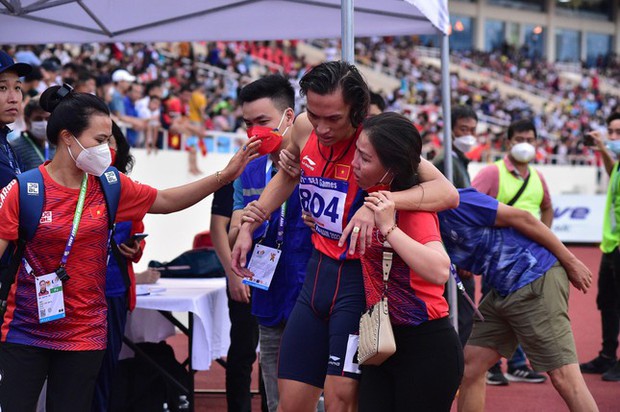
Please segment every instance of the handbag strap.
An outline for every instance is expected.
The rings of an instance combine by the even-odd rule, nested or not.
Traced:
[[[393,250],[386,238],[383,242],[382,267],[384,287],[383,296],[384,297],[387,295],[388,283],[390,272],[392,267],[393,259],[393,253],[389,250]],[[398,212],[395,212],[395,220],[398,221]]]
[[[393,258],[393,252],[383,251],[382,267],[383,273],[384,290],[383,295],[385,296],[387,293],[388,284],[389,276],[392,266]]]

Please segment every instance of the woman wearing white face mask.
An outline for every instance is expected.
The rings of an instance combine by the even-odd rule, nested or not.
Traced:
[[[49,113],[45,111],[40,107],[38,98],[32,98],[24,108],[24,117],[26,125],[26,130],[21,133],[20,137],[13,141],[11,144],[20,161],[20,168],[22,172],[35,168],[53,157],[55,152],[55,147],[50,146],[46,138],[47,119],[49,118]]]
[[[110,185],[120,184],[116,221],[139,221],[148,213],[170,213],[193,205],[238,176],[249,161],[257,156],[258,142],[252,141],[235,155],[223,170],[190,184],[161,191],[135,182],[122,174],[106,173],[101,183],[98,178],[108,169],[111,159],[108,142],[112,133],[112,124],[108,108],[102,100],[89,94],[71,92],[70,86],[48,88],[41,97],[41,107],[51,113],[47,127],[48,140],[58,148],[54,158],[29,174],[40,173],[43,182],[44,198],[40,222],[33,237],[26,242],[24,257],[8,295],[1,333],[0,356],[0,404],[4,412],[33,410],[43,383],[47,377],[48,385],[46,402],[48,410],[62,410],[89,411],[95,382],[106,345],[106,311],[105,288],[106,260],[108,253],[108,213],[102,187],[104,180]],[[26,208],[20,203],[19,186],[14,180],[2,190],[0,201],[0,254],[4,252],[9,243],[18,240],[20,211]],[[38,297],[37,287],[43,279],[48,285],[49,295]],[[32,185],[32,195],[40,191]],[[31,183],[27,183],[30,196]]]

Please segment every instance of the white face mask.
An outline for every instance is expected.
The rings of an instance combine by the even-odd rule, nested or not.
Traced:
[[[470,135],[467,135],[454,138],[454,146],[463,153],[465,154],[472,150],[476,144],[477,140],[474,136]]]
[[[615,154],[618,155],[620,154],[620,140],[610,140],[605,143],[606,147]]]
[[[531,161],[535,157],[536,151],[535,147],[528,143],[525,142],[516,144],[512,147],[510,152],[513,158],[517,161],[523,163],[527,163]]]
[[[32,135],[36,138],[40,140],[44,140],[46,137],[46,135],[47,121],[45,120],[41,121],[32,121],[29,130]]]
[[[111,154],[108,144],[101,144],[87,149],[83,147],[77,139],[73,137],[80,147],[83,149],[75,159],[69,147],[67,148],[71,157],[75,162],[77,167],[87,173],[97,177],[101,176],[110,165],[111,163]]]

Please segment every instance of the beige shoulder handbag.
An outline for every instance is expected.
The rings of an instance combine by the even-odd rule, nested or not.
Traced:
[[[360,323],[358,357],[358,361],[360,365],[379,365],[395,353],[396,349],[395,340],[389,316],[387,292],[389,275],[392,265],[393,253],[384,251],[382,268],[383,272],[384,291],[379,302],[374,305],[361,316]]]

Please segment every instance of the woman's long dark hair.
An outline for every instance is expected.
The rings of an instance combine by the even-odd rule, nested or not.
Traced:
[[[390,170],[394,176],[391,186],[392,191],[398,191],[407,189],[419,183],[417,171],[420,161],[422,142],[419,132],[412,122],[402,115],[388,111],[365,119],[362,126],[378,156],[380,161],[385,168]]]
[[[112,128],[112,134],[116,142],[117,149],[116,150],[116,157],[113,166],[117,168],[121,172],[126,174],[130,173],[133,167],[135,159],[130,153],[130,146],[125,136],[119,126],[113,121]]]

